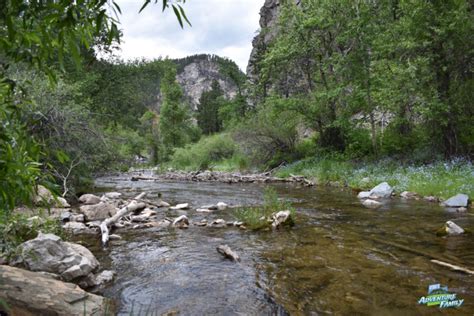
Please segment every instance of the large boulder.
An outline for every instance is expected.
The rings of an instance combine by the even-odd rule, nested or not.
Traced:
[[[454,196],[443,202],[442,204],[447,207],[467,207],[468,205],[469,197],[465,194],[458,194]]]
[[[62,241],[60,237],[52,234],[43,234],[40,232],[37,238],[27,241],[19,246],[20,252],[20,261],[28,270],[35,271],[42,271],[57,274],[65,281],[70,281],[81,277],[85,277],[98,268],[99,264],[93,254],[86,248],[80,245]]]
[[[93,194],[84,194],[79,197],[79,202],[80,202],[87,205],[91,205],[100,203],[101,201],[100,197],[97,196]]]
[[[64,198],[60,197],[55,197],[50,190],[45,187],[41,185],[37,185],[36,191],[33,197],[33,204],[37,206],[44,206],[62,208],[69,208],[70,206],[66,200]]]
[[[74,284],[60,281],[36,272],[29,271],[8,266],[0,265],[0,301],[7,304],[0,304],[0,314],[17,315],[23,315],[27,316],[34,315],[114,315],[114,308],[111,301],[103,297],[86,292]]]
[[[387,198],[391,197],[393,190],[393,189],[387,182],[383,182],[381,183],[373,188],[373,189],[369,191],[369,197],[372,198]]]
[[[83,205],[80,207],[80,211],[85,217],[87,221],[89,221],[102,220],[114,215],[117,211],[117,210],[113,204],[102,202],[97,204],[91,205]]]

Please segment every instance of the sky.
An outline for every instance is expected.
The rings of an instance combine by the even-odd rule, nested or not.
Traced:
[[[252,46],[251,42],[259,29],[259,12],[265,0],[187,0],[183,7],[193,27],[186,25],[182,30],[171,8],[161,13],[161,0],[156,4],[151,3],[145,10],[137,14],[144,1],[130,0],[117,0],[122,12],[120,19],[123,36],[119,55],[124,59],[131,59],[144,57],[150,59],[161,57],[177,58],[202,53],[214,54],[234,60],[243,71],[245,71]]]

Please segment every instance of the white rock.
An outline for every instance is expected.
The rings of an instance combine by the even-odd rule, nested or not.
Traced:
[[[464,233],[465,232],[464,229],[459,226],[453,222],[451,221],[447,221],[446,224],[446,233],[449,235],[459,235]]]
[[[393,193],[393,189],[387,182],[383,182],[378,185],[371,190],[370,191],[370,197],[373,198],[377,197],[380,198],[387,198],[391,197],[392,191]]]
[[[196,212],[205,213],[212,213],[213,211],[213,210],[205,208],[200,208],[196,209]]]
[[[189,203],[183,203],[181,204],[177,204],[177,205],[170,208],[172,210],[177,210],[188,209],[189,207]]]
[[[72,222],[68,222],[63,225],[63,229],[71,231],[75,234],[81,233],[84,232],[86,232],[90,229],[83,223],[79,222],[75,222],[71,221]]]
[[[362,203],[363,205],[364,206],[368,208],[377,208],[383,205],[379,202],[374,200],[368,199],[367,199]]]
[[[272,228],[275,229],[279,227],[286,222],[291,219],[291,212],[288,210],[284,210],[286,211],[280,211],[272,215]]]
[[[170,207],[170,204],[164,201],[162,201],[160,200],[158,204],[158,207]]]
[[[226,203],[222,202],[218,202],[216,206],[218,207],[216,208],[220,211],[224,211],[223,210],[227,209],[228,205]]]
[[[469,197],[465,194],[458,194],[454,196],[443,202],[442,205],[446,206],[447,207],[467,207],[468,205]]]
[[[217,251],[225,257],[234,261],[240,261],[240,258],[236,252],[232,251],[230,247],[227,245],[220,245],[217,248],[216,247]]]
[[[122,195],[122,193],[116,192],[108,192],[104,194],[104,198],[105,197],[109,199],[119,199]]]
[[[182,215],[178,217],[173,221],[171,226],[173,227],[182,228],[187,228],[189,225],[189,220],[186,215]]]
[[[359,192],[359,193],[357,197],[360,199],[366,199],[370,197],[370,192],[368,191],[363,191]]]

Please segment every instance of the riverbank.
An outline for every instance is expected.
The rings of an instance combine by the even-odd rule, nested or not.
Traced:
[[[380,183],[386,182],[394,188],[394,193],[398,195],[406,191],[415,193],[418,198],[424,197],[433,202],[443,201],[459,193],[467,194],[470,198],[474,196],[474,165],[469,161],[462,160],[444,161],[422,165],[403,165],[394,161],[364,162],[357,162],[326,158],[319,159],[307,159],[277,168],[271,171],[260,173],[239,172],[236,165],[232,172],[226,167],[225,171],[221,171],[218,164],[206,171],[188,171],[168,169],[168,171],[155,170],[151,174],[146,170],[135,170],[130,176],[135,180],[153,180],[154,178],[163,180],[199,181],[234,183],[275,183],[279,182],[298,183],[306,186],[319,185],[345,187],[356,192],[369,190]]]

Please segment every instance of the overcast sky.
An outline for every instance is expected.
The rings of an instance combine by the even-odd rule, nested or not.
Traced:
[[[186,26],[181,29],[172,10],[161,12],[161,1],[155,5],[150,4],[145,10],[137,14],[143,1],[131,0],[118,0],[122,13],[120,17],[121,25],[124,34],[121,46],[122,50],[119,54],[125,59],[144,57],[151,59],[157,57],[164,57],[177,58],[199,53],[208,53],[227,57],[235,61],[241,69],[245,71],[251,49],[251,42],[259,28],[259,11],[265,0],[187,0],[183,7],[193,27]]]

